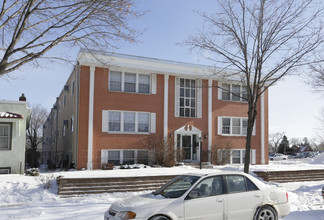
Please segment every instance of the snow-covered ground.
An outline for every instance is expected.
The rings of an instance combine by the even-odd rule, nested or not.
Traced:
[[[12,219],[31,220],[67,220],[71,219],[90,220],[103,219],[103,214],[113,202],[145,192],[131,193],[119,193],[92,195],[87,195],[80,197],[62,198],[57,195],[57,186],[54,179],[59,175],[70,178],[77,177],[105,177],[112,176],[116,177],[120,176],[165,175],[199,172],[216,172],[224,170],[231,170],[242,171],[244,166],[219,166],[214,169],[200,170],[185,166],[180,167],[168,168],[145,168],[133,170],[119,170],[105,171],[101,170],[89,171],[47,172],[42,172],[40,176],[35,177],[16,175],[0,175],[0,220]],[[324,201],[321,195],[321,189],[324,185],[324,181],[314,181],[310,182],[284,183],[280,185],[286,188],[289,193],[289,198],[291,205],[291,213],[283,219],[285,220],[324,220]],[[256,170],[280,170],[315,169],[324,169],[324,153],[312,159],[292,160],[273,162],[266,166],[257,165],[250,167],[251,175]]]

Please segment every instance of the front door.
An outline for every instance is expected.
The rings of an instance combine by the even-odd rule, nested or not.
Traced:
[[[198,159],[198,158],[197,154],[199,145],[197,142],[197,135],[193,134],[194,135],[181,135],[181,146],[183,150],[183,159],[186,161],[197,161]]]

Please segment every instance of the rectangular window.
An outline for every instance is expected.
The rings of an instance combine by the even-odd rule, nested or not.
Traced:
[[[113,149],[115,150],[102,150],[107,152],[103,153],[102,151],[102,155],[106,155],[108,156],[102,156],[102,163],[114,163],[114,165],[129,164],[127,165],[134,164],[143,164],[148,165],[148,151],[146,150],[128,149],[130,150],[117,150]]]
[[[74,95],[75,87],[75,80],[73,80],[71,88],[71,95]]]
[[[148,165],[148,151],[146,150],[138,150],[137,163],[139,164],[143,164]]]
[[[232,163],[235,164],[241,164],[241,150],[233,150],[232,153]]]
[[[109,82],[109,90],[112,91],[129,92],[134,93],[138,93],[149,94],[150,92],[151,80],[151,76],[146,74],[140,74],[136,73],[124,72],[110,71]]]
[[[0,175],[3,174],[10,174],[11,173],[11,169],[6,167],[4,168],[1,167],[0,170]]]
[[[75,131],[74,130],[74,116],[71,116],[70,122],[71,124],[71,132]]]
[[[246,102],[247,100],[247,92],[246,87],[238,84],[225,84],[225,83],[221,85],[221,98],[222,100],[235,101],[239,101]]]
[[[180,97],[179,95],[180,101],[180,117],[196,117],[196,80],[192,79],[188,79],[180,78]]]
[[[125,112],[124,115],[124,131],[127,132],[135,132],[135,113],[133,112]]]
[[[11,137],[12,128],[12,124],[10,123],[0,123],[0,150],[10,150],[11,148],[11,141],[12,135]]]
[[[220,117],[220,123],[221,123],[219,128],[221,132],[220,135],[222,134],[224,135],[243,136],[247,134],[248,119],[247,118],[231,117]],[[255,135],[255,131],[254,129],[253,131],[253,135]],[[255,129],[255,125],[254,128]]]
[[[136,74],[130,73],[125,73],[124,90],[126,92],[136,92]]]
[[[109,112],[109,131],[115,131],[120,132],[121,130],[121,112],[115,112],[111,111],[113,112]]]
[[[230,118],[222,118],[222,134],[230,134],[230,125],[231,127],[230,122]]]
[[[122,91],[122,86],[121,88],[122,82],[122,72],[110,71],[109,82],[109,89],[112,91]]]
[[[135,152],[131,150],[126,150],[124,151],[123,152],[123,164],[134,164],[135,162]]]
[[[138,132],[149,132],[149,113],[138,113]]]
[[[120,165],[120,151],[108,151],[108,163],[113,163],[115,165]]]
[[[141,93],[146,93],[146,94],[150,92],[150,76],[148,75],[139,74],[138,83],[138,92]]]
[[[63,109],[66,105],[66,93],[63,97]]]
[[[143,112],[115,111],[108,111],[108,132],[130,133],[148,133],[150,128],[150,113]]]

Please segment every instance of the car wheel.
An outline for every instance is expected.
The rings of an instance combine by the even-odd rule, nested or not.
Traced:
[[[255,220],[278,220],[276,212],[272,207],[268,206],[264,206],[259,209],[258,210],[255,217]]]
[[[156,215],[158,216],[154,216],[149,219],[150,220],[171,220],[167,217],[162,215]]]

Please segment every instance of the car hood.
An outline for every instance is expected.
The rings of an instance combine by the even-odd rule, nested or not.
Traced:
[[[116,211],[129,211],[138,209],[142,209],[151,208],[155,206],[161,206],[166,205],[173,202],[175,199],[166,198],[160,195],[155,195],[152,193],[148,194],[146,194],[137,196],[127,199],[119,201],[116,202],[112,204],[111,208]]]

